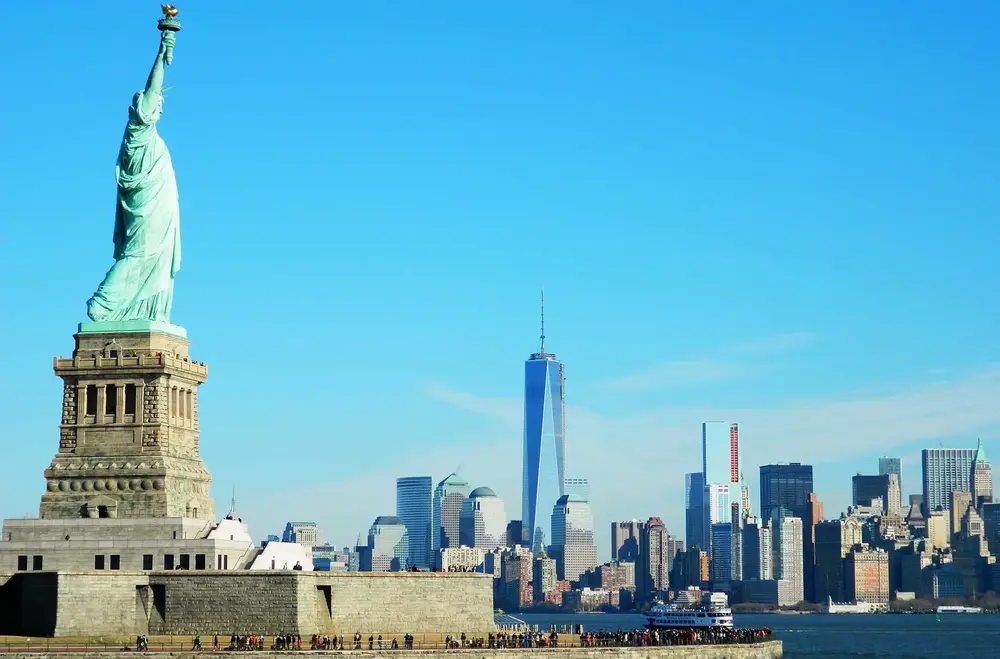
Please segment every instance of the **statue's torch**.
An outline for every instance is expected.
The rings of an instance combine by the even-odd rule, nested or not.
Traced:
[[[181,30],[181,24],[176,18],[179,9],[172,5],[160,5],[165,18],[158,20],[158,29],[163,33],[162,37],[165,47],[164,58],[167,65],[171,65],[175,38],[175,34]]]

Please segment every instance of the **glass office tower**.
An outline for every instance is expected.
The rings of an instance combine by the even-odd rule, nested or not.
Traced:
[[[522,488],[522,543],[536,552],[545,550],[547,544],[552,542],[551,513],[558,500],[567,493],[565,481],[565,400],[563,364],[544,350],[544,295],[542,304],[540,348],[538,352],[531,354],[525,365],[524,429]]]
[[[764,519],[770,519],[774,511],[780,507],[786,508],[790,514],[803,519],[809,519],[809,494],[813,492],[813,466],[796,463],[784,464],[762,465],[760,469],[760,516]]]
[[[408,559],[410,564],[422,568],[429,568],[433,566],[432,557],[432,500],[433,482],[430,476],[396,478],[396,514],[406,528],[409,542]]]
[[[698,547],[707,551],[709,546],[704,537],[704,518],[705,500],[703,472],[685,473],[685,526],[687,548]]]

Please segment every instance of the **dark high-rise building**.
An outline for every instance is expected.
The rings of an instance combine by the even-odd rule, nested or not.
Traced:
[[[815,527],[815,597],[817,601],[823,602],[830,598],[837,602],[847,601],[847,592],[845,574],[845,558],[854,546],[862,542],[862,522],[857,518],[850,517],[842,520],[820,521]]]
[[[1000,503],[985,503],[982,507],[982,516],[984,532],[988,546],[989,552],[994,555],[1000,554]],[[1000,582],[995,582],[994,587],[1000,587]]]
[[[764,519],[771,519],[775,510],[780,507],[786,508],[792,516],[806,519],[809,502],[809,494],[813,492],[813,466],[798,463],[782,464],[764,465],[760,467],[760,516]]]
[[[432,555],[432,500],[433,482],[430,476],[396,478],[396,515],[406,528],[408,541],[408,556],[409,564],[422,568],[429,568],[433,566]]]
[[[697,546],[702,549],[707,549],[707,543],[704,534],[705,486],[702,472],[693,472],[685,474],[685,527],[686,543],[689,548]]]
[[[798,463],[765,465],[760,467],[760,496],[761,516],[765,519],[773,519],[778,509],[785,509],[785,515],[800,518],[803,535],[802,539],[803,591],[806,599],[812,601],[814,597],[814,585],[813,524],[818,520],[814,520],[814,508],[815,498],[809,498],[814,491],[812,466]]]
[[[522,526],[521,520],[510,520],[507,525],[507,546],[512,547],[516,545],[521,545],[523,541]]]
[[[530,355],[525,364],[524,432],[522,487],[522,544],[537,552],[543,551],[552,538],[549,515],[558,500],[565,494],[565,409],[563,364],[557,360],[555,354],[546,353],[544,343],[544,301],[543,297],[542,318],[542,330],[539,351]]]
[[[857,474],[852,479],[852,505],[870,507],[876,499],[881,499],[882,503],[880,507],[882,512],[898,515],[902,512],[899,506],[901,499],[899,491],[898,475],[894,474],[874,475],[868,475]]]

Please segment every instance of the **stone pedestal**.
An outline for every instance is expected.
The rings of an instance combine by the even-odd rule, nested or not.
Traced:
[[[211,477],[199,453],[198,386],[207,380],[207,366],[191,360],[183,330],[169,332],[171,327],[140,330],[90,324],[77,334],[72,358],[54,358],[54,371],[64,382],[59,451],[44,474],[47,481],[40,507],[41,519],[117,517],[122,518],[181,517],[214,521],[214,503],[209,494]]]

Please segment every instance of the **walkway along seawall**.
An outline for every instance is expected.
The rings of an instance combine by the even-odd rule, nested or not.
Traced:
[[[288,652],[262,651],[250,652],[252,656],[286,659],[304,655],[328,655],[332,657],[356,657],[360,659],[386,659],[390,657],[410,656],[416,659],[511,659],[512,654],[521,659],[780,659],[782,655],[782,641],[769,641],[764,643],[741,645],[655,646],[635,647],[520,649],[493,650],[487,649],[352,651],[292,651]],[[43,652],[0,653],[4,659],[122,659],[123,652]],[[141,653],[142,659],[205,659],[206,654],[213,654],[209,648],[200,652]]]

